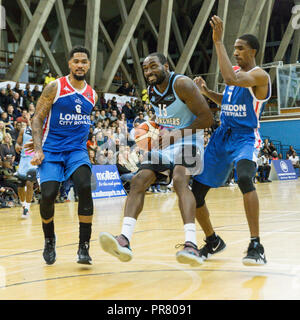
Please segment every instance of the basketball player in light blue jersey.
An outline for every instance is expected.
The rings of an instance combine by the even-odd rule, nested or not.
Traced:
[[[55,200],[59,190],[60,183],[72,178],[79,197],[78,205],[79,229],[78,264],[91,264],[91,258],[89,254],[89,245],[91,234],[93,211],[93,202],[91,192],[91,165],[86,146],[89,130],[91,124],[90,115],[97,100],[97,93],[85,82],[85,76],[90,67],[89,52],[85,47],[77,46],[71,50],[68,63],[70,71],[69,75],[60,78],[48,84],[44,89],[37,103],[35,114],[32,121],[32,131],[35,154],[31,163],[38,166],[38,177],[41,189],[40,213],[45,240],[43,256],[47,264],[53,264],[56,259],[56,238],[54,230],[54,208]]]
[[[33,153],[25,150],[24,145],[28,143],[32,138],[32,131],[31,126],[30,115],[28,112],[27,117],[27,124],[23,121],[22,126],[24,125],[20,131],[16,143],[15,148],[16,152],[20,153],[20,160],[17,172],[17,176],[22,183],[18,187],[18,194],[23,210],[21,218],[24,219],[28,218],[30,214],[30,208],[33,197],[33,185],[36,180],[36,174],[37,166],[35,166],[30,163],[33,157]]]
[[[243,35],[236,40],[234,46],[234,55],[238,64],[238,68],[233,68],[229,59],[222,40],[223,28],[222,21],[218,16],[213,16],[210,22],[213,32],[213,39],[217,54],[221,72],[226,85],[224,93],[220,94],[208,89],[204,80],[200,77],[194,79],[201,92],[221,107],[220,126],[213,134],[206,148],[204,158],[204,168],[203,173],[195,177],[192,188],[197,204],[196,217],[206,236],[206,245],[200,249],[200,254],[204,260],[211,255],[221,251],[226,247],[224,242],[214,231],[209,218],[209,213],[205,203],[205,197],[209,189],[224,185],[230,172],[235,167],[238,179],[238,185],[243,195],[244,206],[251,237],[246,256],[242,259],[244,265],[263,265],[267,262],[262,244],[259,237],[259,200],[253,182],[253,178],[256,173],[256,167],[257,157],[262,144],[258,129],[260,116],[267,101],[271,95],[271,83],[269,75],[255,64],[255,57],[259,49],[258,39],[252,35]]]
[[[205,100],[192,80],[185,76],[170,72],[166,57],[159,53],[152,53],[143,61],[143,71],[148,85],[149,99],[155,110],[156,122],[164,128],[161,141],[159,138],[160,147],[149,152],[147,158],[141,165],[137,174],[132,178],[130,191],[125,206],[123,223],[121,234],[115,237],[106,232],[100,233],[99,240],[103,250],[111,254],[124,262],[132,259],[132,254],[130,243],[137,219],[143,208],[145,193],[149,186],[153,184],[168,172],[172,175],[174,189],[178,197],[180,211],[184,225],[185,241],[182,249],[175,254],[178,262],[194,266],[203,264],[196,243],[195,213],[196,207],[195,199],[189,187],[190,176],[197,170],[202,171],[203,149],[203,130],[197,131],[212,125],[212,114]],[[194,163],[190,160],[194,157]]]

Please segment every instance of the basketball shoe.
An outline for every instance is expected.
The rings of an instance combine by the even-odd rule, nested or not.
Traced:
[[[249,266],[261,265],[265,265],[267,262],[264,252],[264,248],[259,242],[255,241],[251,241],[248,247],[247,254],[243,259],[242,261],[244,265]]]
[[[27,219],[29,216],[29,210],[27,208],[23,207],[23,212],[21,218],[23,219]]]
[[[99,241],[101,246],[104,251],[116,257],[121,261],[123,262],[127,262],[131,260],[132,258],[132,251],[130,247],[130,244],[128,240],[125,236],[121,234],[121,235],[115,237],[112,235],[106,232],[101,232],[99,236]]]
[[[53,238],[45,238],[45,243],[44,248],[43,255],[45,262],[49,265],[53,264],[56,260],[56,253],[55,249],[56,243],[56,239],[55,237]]]
[[[88,242],[83,242],[85,243],[80,243],[78,249],[78,253],[77,251],[78,258],[77,263],[82,264],[91,264],[92,259],[91,258],[89,254],[89,247],[90,247]]]
[[[193,243],[188,241],[183,244],[176,245],[175,249],[176,248],[183,246],[184,248],[176,253],[176,258],[179,263],[186,264],[190,264],[190,266],[197,266],[202,264],[203,260],[200,255],[197,246]]]
[[[216,239],[212,241],[204,240],[206,243],[203,247],[199,249],[199,253],[203,260],[209,259],[208,258],[212,255],[218,253],[222,251],[226,248],[226,244],[225,243],[218,235],[216,235]]]

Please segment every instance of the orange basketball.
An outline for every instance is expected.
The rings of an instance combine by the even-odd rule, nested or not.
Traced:
[[[153,121],[147,121],[142,123],[137,127],[135,129],[135,141],[139,148],[143,149],[148,151],[151,150],[153,140],[157,139],[157,138],[159,134],[159,126]]]

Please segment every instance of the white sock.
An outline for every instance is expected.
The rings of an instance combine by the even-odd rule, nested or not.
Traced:
[[[30,208],[31,203],[29,203],[25,202],[24,207],[25,205],[25,208],[29,210]]]
[[[195,243],[193,244],[197,245],[196,236],[196,227],[195,223],[189,223],[184,225],[185,237],[185,242],[189,241],[190,242]]]
[[[122,234],[130,241],[132,241],[131,240],[135,226],[137,220],[133,218],[129,217],[124,217],[123,219],[123,223],[121,233]]]
[[[23,201],[20,201],[21,204],[23,208],[24,206],[25,208],[25,203],[27,202]]]

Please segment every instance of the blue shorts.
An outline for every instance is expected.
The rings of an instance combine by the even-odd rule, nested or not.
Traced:
[[[27,175],[28,171],[32,170],[36,170],[37,168],[38,167],[33,165],[29,162],[32,160],[32,157],[27,156],[23,157],[21,156],[18,168],[17,173],[19,177],[19,178],[24,179],[28,176]]]
[[[215,188],[224,185],[230,173],[234,167],[236,167],[237,162],[244,159],[257,162],[258,154],[262,146],[262,142],[259,133],[257,129],[239,128],[236,129],[232,128],[231,129],[221,126],[213,133],[204,153],[204,169],[202,173],[194,177],[195,180],[205,185]]]
[[[41,165],[38,166],[38,178],[39,184],[48,181],[56,181],[60,182],[68,180],[71,175],[73,174],[76,169],[83,165],[88,165],[91,169],[91,165],[87,151],[80,150],[71,151],[59,152],[57,153],[44,151],[45,157]]]

